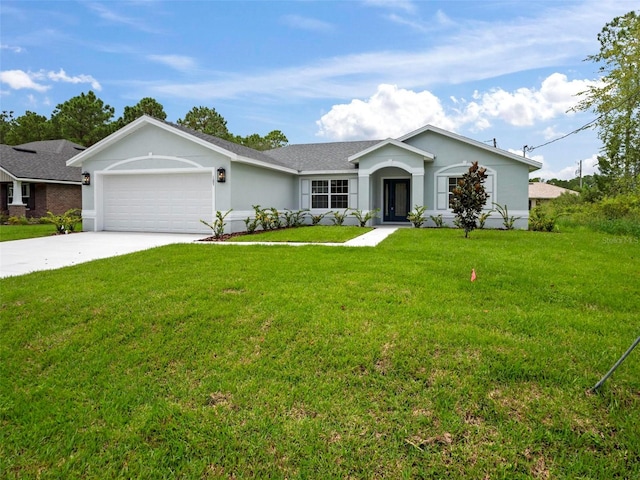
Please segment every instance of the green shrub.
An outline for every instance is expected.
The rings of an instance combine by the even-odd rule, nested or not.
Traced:
[[[8,219],[8,224],[11,225],[28,225],[29,221],[26,216],[22,215],[24,216],[10,216]]]
[[[444,222],[442,214],[440,214],[436,216],[430,216],[430,218],[434,223],[436,228],[440,228],[444,226]],[[462,225],[459,219],[456,216],[456,220],[454,220],[454,224],[460,228],[462,228]]]
[[[512,230],[514,227],[515,221],[521,218],[521,217],[510,216],[509,214],[507,205],[502,206],[496,203],[492,203],[496,208],[496,209],[503,219],[503,226],[508,230]]]
[[[81,210],[77,209],[71,209],[60,215],[56,215],[49,211],[47,212],[47,216],[43,217],[44,222],[53,224],[57,233],[64,234],[76,231],[75,230],[76,225],[82,221],[81,214]]]
[[[323,218],[333,212],[327,212],[325,213],[319,214],[313,215],[315,214],[309,214],[311,215],[312,225],[317,225],[321,222]]]
[[[283,213],[284,218],[286,227],[301,227],[304,223],[304,218],[307,212],[303,210],[293,211],[285,209]]]
[[[360,227],[365,227],[368,221],[374,218],[377,218],[379,210],[378,208],[373,210],[369,210],[366,214],[361,210],[357,209],[353,209],[353,216],[358,220]]]
[[[348,209],[346,209],[342,212],[331,212],[333,216],[331,220],[335,226],[342,226],[348,215]]]
[[[424,206],[420,206],[416,205],[412,211],[410,211],[406,218],[412,223],[414,227],[419,228],[421,227],[426,219],[424,216],[424,213],[428,207]]]
[[[201,219],[200,222],[212,229],[214,238],[219,240],[223,236],[224,232],[224,228],[226,224],[225,219],[232,210],[230,210],[223,214],[219,211],[216,211],[216,216],[212,223],[209,223]]]
[[[543,210],[539,205],[533,209],[530,214],[528,229],[534,231],[539,231],[550,232],[554,230],[556,222],[556,217],[551,215]]]
[[[486,221],[494,211],[493,209],[488,211],[487,211],[480,214],[478,218],[478,228],[480,229],[484,229]]]

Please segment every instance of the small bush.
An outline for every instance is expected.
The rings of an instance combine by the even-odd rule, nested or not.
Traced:
[[[504,227],[508,230],[512,230],[514,227],[515,221],[521,218],[521,217],[510,216],[509,214],[507,205],[502,206],[496,203],[492,203],[496,208],[496,209],[503,219],[503,223]]]
[[[533,209],[530,214],[528,228],[533,231],[537,231],[552,232],[555,228],[556,221],[556,217],[546,212],[539,206]]]
[[[342,226],[348,215],[348,209],[346,209],[342,212],[331,212],[333,216],[331,220],[335,226]]]
[[[26,216],[10,216],[8,219],[8,224],[11,225],[28,225],[29,221]]]
[[[428,207],[424,206],[420,206],[416,205],[412,211],[410,211],[406,218],[412,223],[415,228],[420,228],[424,223],[425,219],[424,213]]]
[[[76,225],[82,221],[81,214],[81,210],[77,209],[71,209],[60,215],[56,215],[49,211],[47,212],[47,216],[43,217],[43,222],[53,224],[58,234],[65,234],[76,231],[75,230]]]
[[[301,227],[304,223],[304,218],[307,212],[303,210],[293,211],[285,209],[283,214],[285,222],[285,227]]]
[[[310,214],[311,216],[312,225],[317,225],[321,222],[323,218],[333,212],[327,212],[325,213],[319,214],[313,215],[315,214]]]
[[[440,214],[436,216],[430,216],[430,219],[433,221],[436,228],[440,228],[444,226],[444,222],[442,214]],[[455,219],[454,224],[460,228],[463,228],[460,222],[457,218]]]
[[[358,220],[360,227],[365,227],[368,221],[374,218],[377,218],[380,209],[369,210],[366,214],[362,212],[362,210],[357,209],[353,209],[353,216]]]
[[[486,221],[494,211],[495,210],[489,210],[489,211],[481,213],[478,218],[478,228],[480,229],[484,229]]]
[[[219,211],[216,211],[216,216],[212,223],[209,223],[201,219],[200,222],[212,229],[214,238],[219,240],[223,236],[224,232],[224,228],[226,224],[225,219],[232,210],[230,210],[223,214]]]

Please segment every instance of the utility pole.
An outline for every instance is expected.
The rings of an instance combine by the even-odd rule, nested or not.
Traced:
[[[582,187],[582,164],[583,160],[579,160],[579,169],[575,172],[577,176],[578,174],[579,180],[579,185],[581,189]]]

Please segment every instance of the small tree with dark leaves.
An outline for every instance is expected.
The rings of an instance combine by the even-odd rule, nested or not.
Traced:
[[[452,196],[450,200],[450,207],[456,215],[456,222],[465,232],[465,238],[469,237],[469,233],[477,227],[477,220],[487,201],[488,196],[483,184],[487,178],[486,169],[478,166],[478,162],[474,162],[469,168],[468,172],[464,174],[452,192]]]

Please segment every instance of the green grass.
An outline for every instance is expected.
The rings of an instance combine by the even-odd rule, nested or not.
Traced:
[[[31,225],[0,225],[0,242],[48,236],[55,234],[55,227],[50,224],[33,224]]]
[[[373,229],[369,227],[343,226],[339,227],[335,226],[316,226],[282,229],[263,232],[262,231],[249,235],[244,235],[231,238],[229,241],[236,242],[292,242],[315,243],[343,243],[351,239],[364,234]]]
[[[0,280],[0,471],[5,478],[530,478],[636,478],[640,477],[640,351],[635,351],[596,395],[586,393],[638,336],[640,303],[640,245],[599,233],[572,230],[559,234],[475,230],[467,241],[457,229],[401,229],[375,248],[257,246],[175,245],[62,269]],[[478,274],[477,282],[469,282],[472,267]]]

